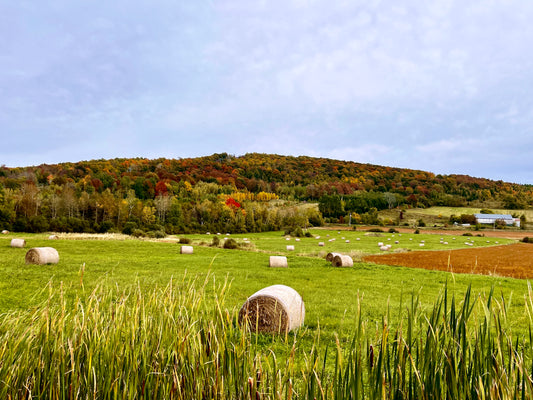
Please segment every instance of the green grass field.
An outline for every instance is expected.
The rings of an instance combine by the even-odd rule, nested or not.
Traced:
[[[319,325],[333,331],[341,331],[351,324],[358,296],[363,299],[364,315],[371,321],[379,321],[384,309],[389,305],[393,311],[398,308],[402,298],[413,293],[419,293],[424,303],[429,306],[446,282],[460,297],[470,283],[475,293],[485,293],[494,285],[507,297],[514,294],[517,311],[520,307],[518,300],[526,291],[526,281],[471,275],[451,275],[443,272],[417,270],[356,262],[353,268],[341,269],[332,267],[324,258],[329,251],[351,254],[356,260],[363,254],[380,253],[378,243],[390,244],[395,248],[419,250],[421,240],[425,250],[461,248],[467,238],[479,246],[511,243],[508,239],[490,239],[488,244],[486,238],[444,237],[449,245],[440,244],[441,235],[384,234],[378,237],[355,231],[328,231],[322,230],[310,230],[314,237],[288,240],[279,232],[230,236],[242,244],[245,237],[251,244],[246,246],[250,251],[224,249],[198,245],[211,243],[213,235],[184,235],[193,241],[194,255],[179,255],[180,244],[132,239],[120,240],[66,240],[48,241],[46,235],[17,235],[26,239],[27,249],[9,248],[10,237],[2,238],[0,249],[0,312],[31,307],[47,297],[46,285],[63,285],[67,296],[73,299],[88,292],[97,285],[123,288],[137,283],[146,288],[166,286],[171,278],[182,279],[184,275],[204,277],[209,271],[218,282],[228,279],[231,283],[228,299],[228,306],[240,307],[249,296],[261,288],[275,284],[282,284],[292,287],[302,295],[307,309],[306,326],[313,329]],[[24,255],[29,247],[54,246],[60,254],[60,264],[39,266],[25,264]],[[289,266],[286,270],[268,268],[269,255],[287,255]],[[294,251],[285,250],[288,244],[296,246]],[[324,242],[324,247],[317,246],[319,241]]]
[[[378,242],[392,244],[393,248],[419,250],[423,240],[425,250],[464,247],[465,237],[445,236],[446,246],[439,235],[389,234],[370,236],[360,231],[311,230],[314,237],[288,240],[279,232],[229,236],[244,244],[245,251],[208,247],[213,235],[187,235],[194,247],[194,255],[180,254],[176,238],[156,242],[123,237],[102,241],[68,234],[69,239],[47,240],[47,235],[7,235],[0,238],[0,339],[0,356],[7,361],[0,365],[0,374],[5,384],[0,394],[28,399],[28,386],[36,393],[56,393],[53,398],[74,398],[64,387],[79,388],[82,398],[127,398],[147,396],[154,398],[196,398],[191,393],[197,390],[208,397],[309,398],[362,398],[358,393],[367,393],[364,398],[395,398],[384,394],[387,387],[416,392],[441,391],[440,383],[430,384],[436,368],[443,368],[439,379],[453,389],[471,386],[453,381],[454,374],[465,374],[453,364],[438,366],[440,356],[461,343],[465,358],[487,353],[487,361],[497,356],[514,368],[512,379],[522,379],[520,362],[509,361],[507,343],[518,345],[529,336],[530,314],[525,309],[530,298],[526,281],[507,278],[456,274],[356,262],[353,268],[334,268],[322,258],[330,251],[349,253],[355,256],[379,252]],[[235,322],[236,312],[251,294],[274,283],[292,286],[304,299],[306,311],[305,327],[287,337],[243,334]],[[61,261],[56,265],[25,265],[24,257],[28,247],[52,246],[58,250]],[[268,268],[269,255],[287,255],[289,268]],[[493,320],[497,331],[500,323],[513,334],[510,343],[505,336],[491,337]],[[11,237],[22,237],[28,242],[25,249],[9,247]],[[463,333],[463,318],[479,322],[471,333]],[[494,245],[496,239],[472,237],[476,246]],[[265,388],[259,388],[259,380],[248,376],[262,370]],[[495,318],[483,304],[494,304],[499,314]],[[496,368],[485,379],[496,379],[504,372]],[[409,362],[408,353],[423,345],[418,355]],[[402,379],[395,378],[397,364],[402,362]],[[446,284],[447,289],[443,315],[440,306]],[[519,386],[512,383],[501,384],[502,390]],[[31,384],[16,376],[31,375]],[[450,308],[451,298],[456,297],[457,309]],[[391,357],[389,365],[382,364],[381,357]],[[378,370],[374,370],[372,358],[375,351]],[[472,380],[476,388],[487,382]],[[287,251],[286,245],[295,245],[295,251]],[[499,245],[513,242],[499,238]],[[486,368],[474,360],[478,369]],[[478,299],[476,307],[467,306]]]

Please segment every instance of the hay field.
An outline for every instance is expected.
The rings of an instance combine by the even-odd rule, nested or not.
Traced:
[[[148,241],[121,237],[115,240],[105,235],[105,240],[60,235],[53,243],[60,256],[59,264],[38,266],[26,265],[24,259],[27,249],[10,248],[10,234],[0,240],[0,313],[34,306],[47,297],[47,286],[64,287],[67,298],[85,297],[96,285],[122,288],[134,285],[149,288],[166,286],[171,279],[183,279],[183,275],[203,277],[210,273],[218,283],[228,279],[231,283],[228,296],[228,306],[238,308],[253,293],[267,286],[278,284],[290,286],[301,294],[306,304],[306,327],[313,330],[320,326],[331,333],[349,330],[356,308],[357,299],[361,298],[365,307],[365,317],[377,323],[387,305],[397,310],[406,294],[419,293],[422,301],[428,307],[450,277],[447,272],[418,270],[359,262],[364,255],[380,253],[378,242],[392,243],[392,251],[418,250],[423,240],[425,249],[438,250],[465,247],[459,240],[450,240],[448,245],[440,244],[440,235],[384,234],[369,237],[365,232],[312,230],[313,237],[287,240],[281,232],[230,235],[240,243],[251,243],[242,250],[229,250],[218,247],[209,247],[213,235],[186,235],[192,242],[194,254],[180,254],[179,236],[156,241]],[[493,285],[504,288],[506,292],[526,293],[527,282],[501,277],[464,275],[455,277],[454,289],[459,297],[471,283],[475,292],[488,292]],[[351,255],[355,260],[354,268],[334,268],[324,257],[331,251]],[[24,235],[28,248],[50,246],[48,235]],[[268,268],[270,255],[287,256],[289,268]],[[483,247],[495,244],[492,238],[488,244],[486,240],[479,240],[476,246]],[[295,245],[295,251],[286,251],[287,243]],[[511,240],[500,239],[499,244],[513,243]],[[325,241],[325,247],[318,247],[319,241]]]

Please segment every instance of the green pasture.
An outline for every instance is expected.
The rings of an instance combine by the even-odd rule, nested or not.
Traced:
[[[363,232],[316,229],[311,231],[313,238],[288,239],[280,232],[227,236],[244,245],[243,249],[232,250],[209,246],[214,235],[185,235],[192,240],[194,255],[182,255],[175,236],[174,242],[138,240],[127,237],[123,240],[62,239],[51,241],[39,234],[9,235],[0,239],[0,313],[31,308],[48,297],[48,287],[63,287],[66,297],[72,299],[86,296],[95,286],[125,288],[136,284],[144,288],[164,287],[172,280],[182,280],[184,276],[204,278],[209,272],[213,281],[220,283],[227,279],[230,283],[226,305],[237,310],[252,293],[272,284],[282,284],[292,287],[302,295],[306,306],[306,327],[312,331],[319,326],[326,332],[350,332],[359,298],[362,305],[362,316],[371,323],[378,323],[387,309],[396,313],[403,310],[405,299],[413,294],[419,295],[423,306],[429,307],[447,282],[449,289],[460,297],[470,284],[475,294],[483,295],[493,287],[507,300],[511,299],[510,310],[514,314],[513,323],[518,329],[524,319],[522,299],[527,290],[527,283],[521,280],[473,275],[452,275],[444,272],[420,270],[357,262],[358,256],[380,252],[378,242],[392,245],[392,249],[419,250],[423,240],[425,250],[466,247],[463,242],[470,239],[477,246],[511,243],[511,240],[473,237],[427,235],[381,233],[377,236],[369,236]],[[60,254],[59,264],[39,266],[25,264],[24,256],[29,247],[53,246]],[[353,268],[335,268],[323,258],[330,251],[352,254],[356,262]],[[269,255],[287,255],[289,268],[276,269],[268,267]],[[16,236],[27,240],[26,248],[10,248],[10,239]],[[286,245],[296,246],[294,251],[287,251]],[[441,238],[447,241],[448,245],[441,244]],[[319,241],[324,243],[324,247],[317,246]]]
[[[281,232],[272,232],[249,234],[225,235],[226,234],[216,235],[221,239],[232,238],[248,249],[280,255],[294,254],[302,256],[324,257],[329,252],[339,252],[352,255],[355,259],[364,255],[381,253],[379,243],[391,246],[390,252],[399,251],[430,250],[446,250],[470,247],[480,247],[509,244],[515,242],[509,239],[493,238],[478,236],[472,236],[433,234],[398,233],[378,232],[370,232],[351,230],[340,230],[310,229],[311,237],[294,238],[289,235],[285,235]],[[212,243],[213,234],[199,234],[195,235],[182,235],[178,237],[186,237],[197,243],[207,244]],[[287,246],[294,246],[294,250],[287,250]],[[467,241],[471,246],[465,244]],[[323,242],[323,246],[318,245]]]
[[[11,234],[0,238],[0,397],[5,398],[191,399],[195,398],[326,399],[468,398],[472,392],[492,398],[529,398],[533,385],[527,372],[533,368],[531,355],[533,296],[527,281],[497,277],[462,275],[356,262],[353,268],[333,268],[322,256],[330,250],[362,254],[378,252],[377,241],[399,240],[404,249],[418,249],[422,239],[427,250],[443,247],[439,235],[384,234],[372,237],[360,232],[313,230],[313,238],[288,239],[279,232],[231,236],[244,246],[233,250],[208,246],[214,235],[188,235],[195,253],[181,255],[177,237],[151,241],[128,238],[101,240],[70,236],[51,241],[44,235],[15,235],[28,241],[26,248],[10,248]],[[251,294],[272,284],[285,284],[300,292],[307,312],[303,328],[284,336],[253,334],[237,323],[237,311]],[[27,248],[49,246],[56,248],[61,258],[57,265],[26,265],[24,259]],[[268,257],[273,254],[287,254],[289,268],[268,268]],[[459,248],[465,237],[457,237],[447,248]],[[491,245],[481,238],[473,238],[477,246]],[[295,251],[286,251],[287,244],[295,245]]]

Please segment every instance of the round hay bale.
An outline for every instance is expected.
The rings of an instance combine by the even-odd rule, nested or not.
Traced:
[[[303,325],[305,316],[305,305],[300,295],[293,288],[283,285],[275,285],[264,288],[258,291],[248,298],[239,311],[239,324],[247,324],[253,332],[270,333],[279,333],[284,334]]]
[[[350,243],[350,240],[348,239],[344,242],[349,243]]]
[[[295,238],[295,241],[299,242],[300,240],[300,238]]]
[[[326,255],[326,261],[331,262],[333,262],[333,260],[335,257],[336,256],[341,255],[340,253],[332,252],[331,252]]]
[[[26,243],[24,239],[19,239],[15,238],[13,239],[12,239],[10,244],[12,248],[13,247],[18,248],[22,248],[26,246]]]
[[[181,246],[180,250],[180,254],[193,254],[193,246],[187,246],[183,245],[185,246]]]
[[[318,245],[319,246],[323,247],[324,246],[324,242],[319,242]]]
[[[389,247],[387,246],[380,246],[380,250],[383,251],[388,251],[389,249]]]
[[[2,230],[2,234],[9,234],[9,231],[7,230]]]
[[[287,245],[286,248],[287,251],[294,251],[295,249],[294,245]]]
[[[270,256],[269,261],[269,267],[287,268],[288,266],[287,257],[283,256]]]
[[[350,256],[346,255],[336,255],[333,260],[332,265],[336,267],[352,267],[353,265],[353,260]]]
[[[57,240],[58,238],[58,236],[56,235],[51,235],[47,238],[50,240]]]
[[[26,264],[34,264],[38,265],[49,264],[57,264],[59,261],[59,255],[56,249],[49,247],[38,247],[30,249],[26,254],[25,259]]]

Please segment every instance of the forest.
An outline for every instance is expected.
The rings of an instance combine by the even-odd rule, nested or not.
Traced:
[[[430,172],[303,156],[297,157],[254,153],[238,156],[222,153],[204,157],[176,159],[117,158],[12,168],[0,166],[0,229],[29,232],[120,232],[141,236],[163,236],[167,234],[198,232],[256,232],[272,230],[292,230],[302,227],[323,225],[325,221],[343,222],[347,217],[355,216],[354,223],[373,223],[377,210],[397,207],[464,206],[472,204],[489,204],[511,209],[524,209],[533,205],[533,185],[524,185],[461,175],[436,175]],[[307,206],[318,203],[319,207]]]

